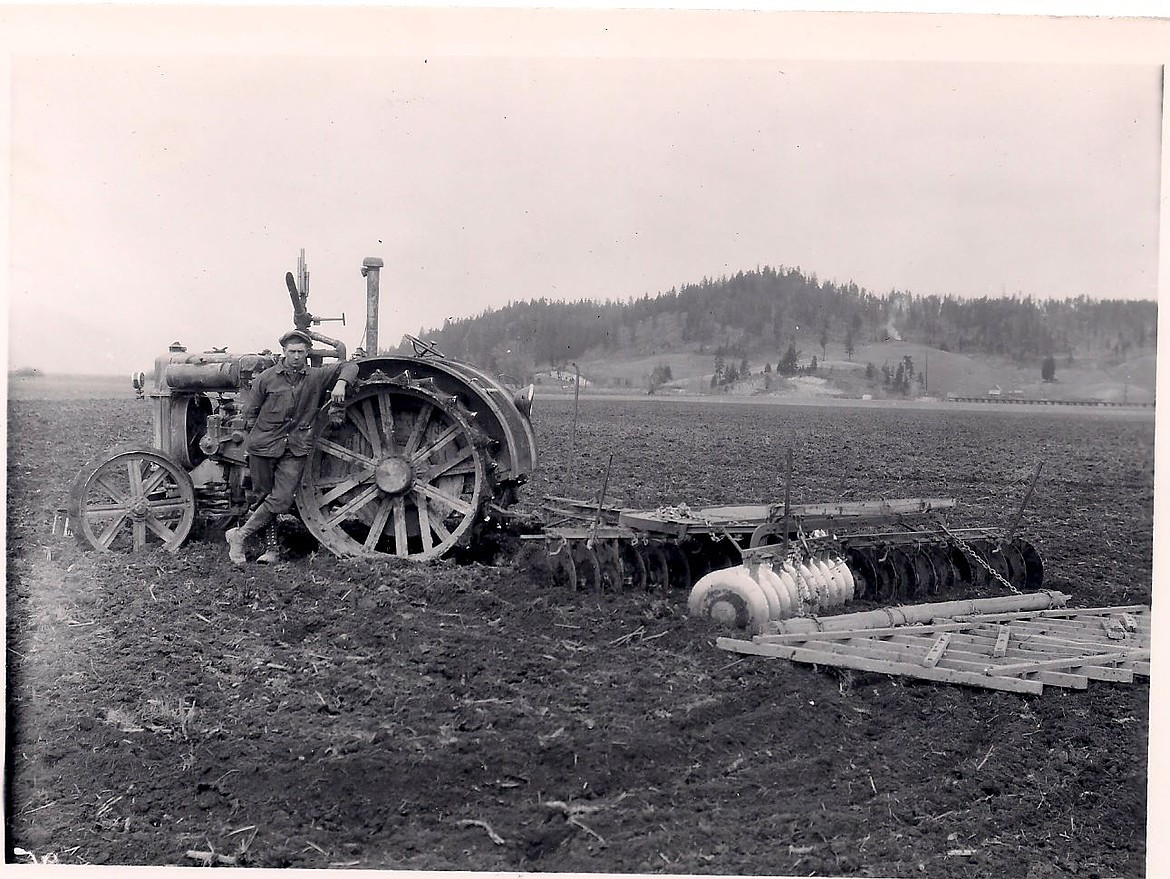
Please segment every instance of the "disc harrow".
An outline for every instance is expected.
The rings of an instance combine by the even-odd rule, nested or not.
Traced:
[[[798,505],[739,505],[694,509],[685,505],[644,510],[563,497],[545,497],[541,519],[548,524],[523,538],[545,547],[541,564],[549,581],[585,592],[669,592],[688,589],[690,612],[728,622],[814,615],[854,600],[891,605],[984,591],[1033,592],[1043,587],[1044,564],[1037,548],[1024,537],[994,527],[949,527],[943,515],[957,506],[952,498],[920,498]]]

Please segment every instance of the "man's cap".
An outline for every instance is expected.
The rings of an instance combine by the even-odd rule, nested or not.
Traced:
[[[283,347],[291,341],[298,340],[303,342],[311,348],[313,344],[313,340],[306,331],[298,329],[293,329],[283,334],[279,339],[279,344]]]

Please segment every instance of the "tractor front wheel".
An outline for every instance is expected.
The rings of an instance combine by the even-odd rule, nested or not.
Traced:
[[[158,449],[121,446],[111,450],[99,462],[86,465],[74,480],[69,497],[69,512],[72,529],[81,545],[109,552],[139,552],[158,546],[174,553],[190,533],[195,517],[195,494],[192,480],[187,471]]]

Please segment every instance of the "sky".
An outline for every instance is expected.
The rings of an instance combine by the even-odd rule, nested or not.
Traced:
[[[831,16],[675,12],[491,13],[474,10],[225,10],[140,9],[134,17],[94,13],[12,50],[9,74],[9,365],[56,372],[123,373],[144,369],[176,339],[195,351],[225,345],[238,354],[270,347],[292,321],[283,279],[304,247],[311,276],[309,310],[347,320],[316,327],[353,348],[364,341],[363,257],[382,257],[381,343],[528,297],[626,299],[762,266],[790,266],[882,293],[1153,299],[1157,297],[1164,29],[1150,40],[1150,22],[1072,20],[954,16]]]

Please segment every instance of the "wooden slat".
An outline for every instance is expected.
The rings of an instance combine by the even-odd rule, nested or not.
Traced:
[[[999,677],[959,671],[948,668],[925,668],[918,664],[879,659],[863,656],[847,656],[825,651],[775,644],[760,644],[728,638],[719,638],[716,644],[722,648],[745,654],[784,658],[799,662],[911,677],[941,682],[965,684],[984,688],[1036,695],[1042,694],[1043,684],[1037,681],[1011,677]]]
[[[635,537],[634,532],[629,529],[611,525],[602,524],[595,528],[590,525],[570,526],[558,526],[546,528],[541,536],[556,538],[577,539],[585,539],[592,537],[599,539],[631,539]]]
[[[942,633],[937,638],[923,659],[922,664],[926,667],[932,667],[937,666],[948,646],[952,637],[951,633]]]
[[[1050,618],[1099,616],[1115,613],[1129,613],[1148,617],[1150,613],[1150,607],[1139,605],[1128,606],[1081,608],[1067,607],[1033,610],[989,613],[985,614],[969,614],[953,617],[954,620],[966,619],[976,617],[985,622],[1011,620],[1037,617]]]
[[[923,663],[934,643],[927,635],[915,635],[907,632],[874,639],[859,637],[845,641],[810,639],[799,646],[815,650],[823,650],[844,655],[860,655],[902,662]],[[992,660],[990,653],[992,643],[969,643],[966,636],[953,633],[945,655],[937,661],[939,666],[969,673],[984,673]],[[1035,673],[1036,679],[1046,684],[1084,689],[1089,679],[1108,680],[1124,680],[1125,676],[1113,668],[1100,669],[1088,668],[1074,673],[1042,668]],[[1008,656],[1020,662],[1034,663],[1054,658],[1051,654],[1009,648]],[[1085,653],[1081,651],[1067,658],[1083,660]]]
[[[1112,618],[1106,617],[1095,616],[1086,618],[1049,618],[1018,621],[1018,625],[1030,627],[1034,629],[1045,628],[1055,633],[1066,633],[1071,635],[1082,634],[1092,637],[1100,637],[1103,632],[1103,627]]]
[[[1100,621],[1088,622],[1083,624],[1066,621],[1042,620],[1015,620],[1010,623],[1015,631],[1025,631],[1064,637],[1080,638],[1090,640],[1107,640]],[[1144,633],[1137,631],[1129,634],[1136,639],[1147,637]],[[990,621],[977,621],[982,625],[991,625]]]
[[[834,517],[864,517],[868,515],[883,515],[898,514],[907,515],[927,513],[945,509],[954,509],[957,505],[955,498],[911,498],[909,499],[898,499],[846,502],[834,504],[818,503],[792,505],[790,509],[792,515],[803,517],[807,516]]]
[[[944,666],[957,668],[961,670],[975,671],[986,668],[990,657],[987,651],[991,647],[962,643],[962,636],[953,636],[948,646],[946,655],[939,663]],[[1042,671],[1035,674],[1035,679],[1047,685],[1085,689],[1089,679],[1086,675],[1054,671]],[[914,637],[905,635],[894,636],[889,640],[898,641]],[[1020,660],[1033,658],[1025,653],[1019,656]],[[927,639],[915,639],[923,642]],[[1009,656],[1013,655],[1009,647]]]
[[[1009,642],[1004,655],[1031,656],[1044,656],[1052,658],[1083,656],[1088,652],[1085,648],[1094,648],[1098,645],[1091,645],[1072,643],[1037,636],[1033,639],[1012,637]],[[989,657],[993,657],[998,636],[985,632],[963,632],[956,635],[955,642],[968,645]]]
[[[1003,657],[1007,650],[1010,634],[1010,627],[1007,625],[1000,625],[995,644],[992,649],[992,657]]]
[[[1038,643],[1049,643],[1075,647],[1101,647],[1103,652],[1125,648],[1141,649],[1149,646],[1147,639],[1134,638],[1128,642],[1109,640],[1102,631],[1098,634],[1061,632],[1057,633],[1046,627],[1034,627],[1022,622],[1016,622],[1011,625],[1015,638],[1021,641],[1032,641]]]
[[[884,639],[856,639],[832,650],[845,655],[855,653],[883,658],[903,659],[906,655],[897,653],[898,645],[917,648],[913,655],[925,658],[934,644],[929,638],[904,635],[899,635]],[[960,636],[953,636],[944,655],[937,660],[937,666],[973,673],[982,673],[986,668],[990,659],[988,652],[969,645],[956,644]],[[1088,676],[1055,671],[1042,671],[1035,674],[1035,679],[1049,685],[1082,689],[1087,688]],[[821,646],[814,641],[804,645],[810,649],[817,649]],[[1021,659],[1030,659],[1033,657],[1025,656]]]
[[[624,511],[618,517],[618,524],[623,527],[665,535],[680,539],[686,536],[688,532],[688,524],[681,522],[669,522],[649,517],[643,514]],[[694,522],[695,526],[702,523]]]
[[[1012,663],[1002,665],[994,664],[987,668],[987,674],[992,675],[1019,674],[1043,670],[1056,670],[1070,668],[1104,668],[1110,663],[1122,661],[1148,659],[1148,651],[1132,651],[1089,655],[1081,657],[1064,657],[1057,659]]]
[[[806,632],[775,634],[763,634],[756,636],[756,640],[768,643],[799,643],[809,640],[849,639],[857,637],[878,637],[905,632],[916,633],[933,633],[961,631],[977,628],[980,624],[974,621],[964,622],[938,623],[922,625],[908,625],[867,629],[849,629],[818,632]]]

